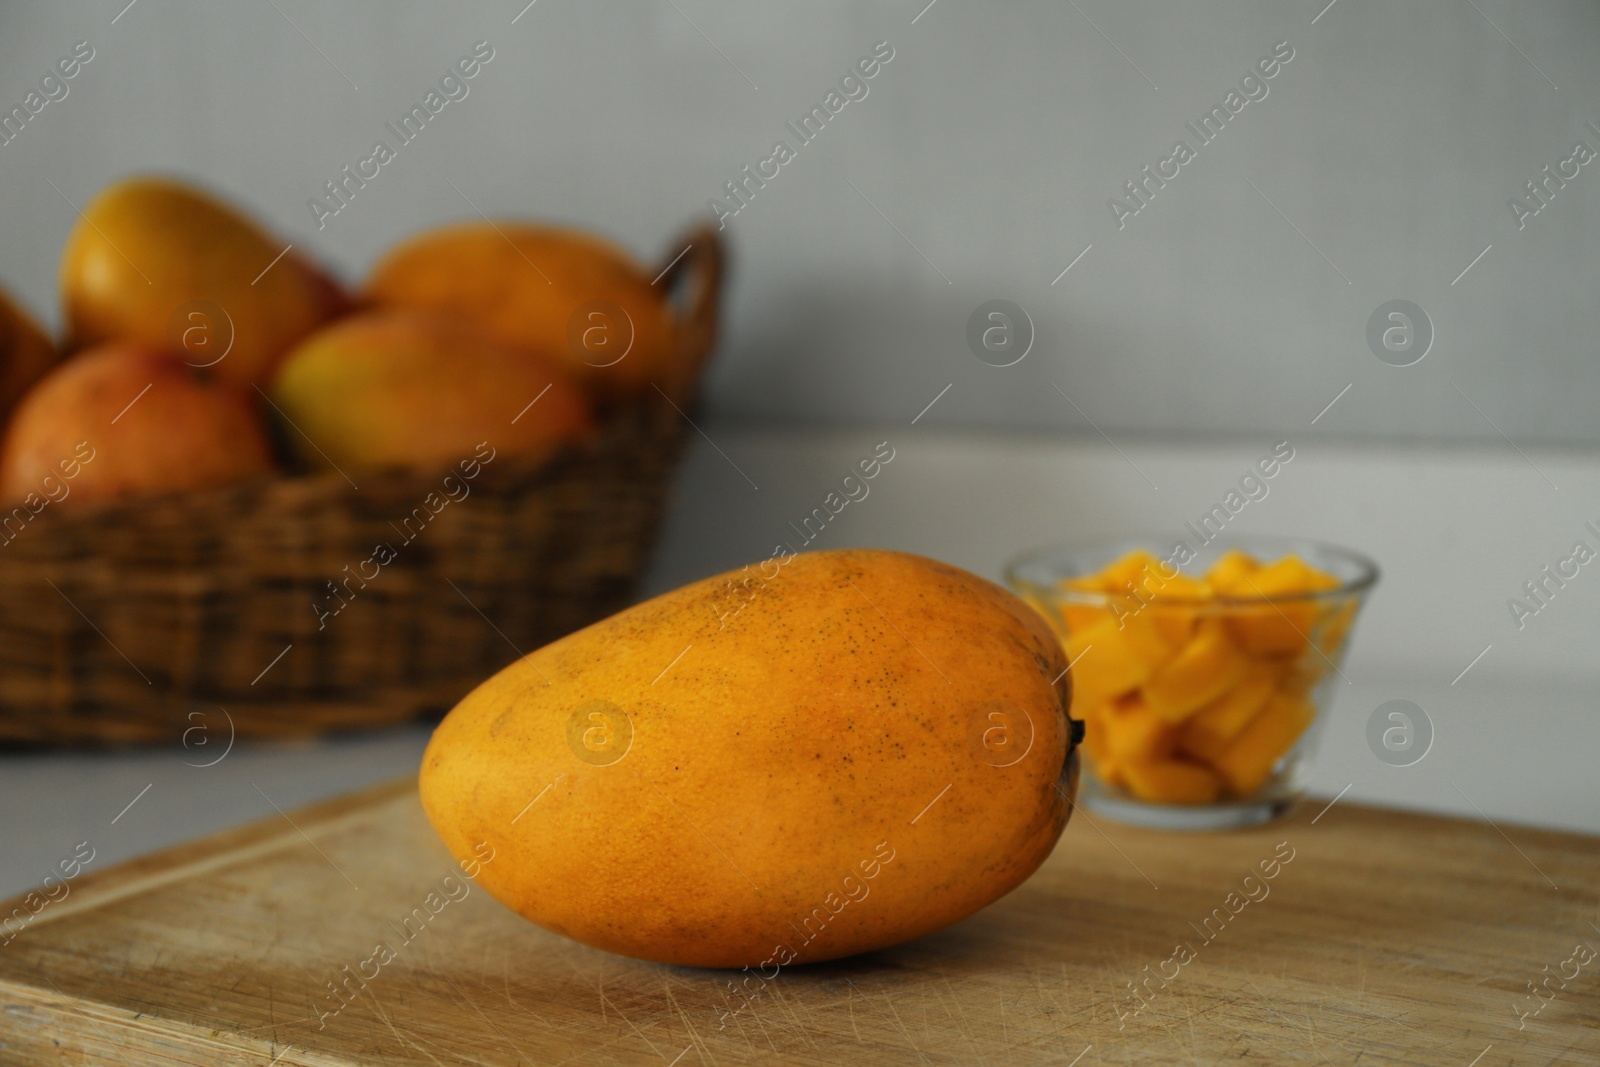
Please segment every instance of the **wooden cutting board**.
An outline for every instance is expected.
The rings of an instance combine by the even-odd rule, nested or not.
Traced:
[[[1132,1064],[1531,1065],[1600,1063],[1600,957],[1582,964],[1576,945],[1600,949],[1600,839],[1314,802],[1270,827],[1203,837],[1135,830],[1077,813],[1045,868],[1010,896],[948,931],[875,955],[757,977],[641,963],[589,949],[524,923],[475,887],[458,899],[435,895],[453,865],[426,824],[409,780],[292,813],[75,880],[70,896],[45,906],[0,953],[0,1062],[11,1067],[70,1064],[317,1065],[710,1064]],[[353,978],[337,1000],[328,987],[364,965],[379,940],[399,948],[362,989]],[[418,913],[407,941],[396,924]]]

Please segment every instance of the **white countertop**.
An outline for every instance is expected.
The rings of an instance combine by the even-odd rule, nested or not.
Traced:
[[[1510,863],[1519,825],[1600,833],[1600,717],[1595,714],[1600,685],[1600,570],[1585,568],[1518,629],[1507,603],[1543,566],[1568,555],[1579,537],[1600,548],[1582,524],[1600,517],[1600,458],[1557,452],[1392,450],[1304,444],[1269,484],[1269,494],[1239,511],[1230,530],[1315,536],[1362,550],[1380,562],[1385,573],[1355,629],[1351,653],[1310,770],[1313,791],[1326,797],[1491,819],[1507,834]],[[646,594],[764,557],[779,540],[798,540],[788,525],[818,507],[851,466],[885,439],[896,452],[863,499],[846,507],[811,547],[890,546],[938,557],[997,580],[1007,558],[1034,545],[1179,529],[1219,500],[1274,440],[1205,444],[1051,437],[995,437],[901,427],[782,432],[712,424],[695,440]],[[83,840],[96,850],[90,869],[415,770],[429,729],[412,727],[300,745],[238,744],[213,767],[214,752],[181,748],[0,754],[0,896],[32,888]],[[1426,757],[1408,768],[1385,765],[1366,746],[1366,722],[1375,708],[1391,698],[1412,700],[1431,717],[1436,737]]]

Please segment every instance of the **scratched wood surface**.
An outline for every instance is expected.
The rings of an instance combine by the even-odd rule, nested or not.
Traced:
[[[788,969],[732,994],[727,973],[652,965],[594,951],[520,921],[478,889],[442,904],[408,943],[390,925],[423,904],[452,865],[426,824],[408,780],[272,819],[80,879],[0,951],[0,1064],[364,1065],[663,1064],[1191,1064],[1536,1065],[1600,1063],[1600,958],[1583,962],[1578,946],[1600,947],[1600,839],[1314,803],[1269,828],[1199,837],[1134,830],[1078,813],[1045,868],[1010,896],[955,927],[906,946],[837,964]],[[347,1003],[327,989],[372,956],[375,940],[402,946]]]

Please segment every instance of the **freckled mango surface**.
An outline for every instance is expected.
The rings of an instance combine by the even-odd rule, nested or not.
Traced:
[[[889,551],[849,550],[784,555],[659,596],[525,656],[480,686],[443,719],[427,749],[420,774],[421,798],[431,822],[457,859],[485,841],[496,851],[477,879],[497,900],[547,929],[612,952],[673,964],[718,967],[769,967],[834,958],[893,945],[955,923],[1016,887],[1044,861],[1065,825],[1076,780],[1064,654],[1039,615],[997,585],[930,559]]]

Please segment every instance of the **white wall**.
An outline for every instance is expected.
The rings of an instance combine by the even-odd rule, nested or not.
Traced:
[[[842,422],[907,418],[953,382],[925,421],[1186,434],[1213,431],[1593,442],[1600,391],[1592,357],[1600,327],[1593,250],[1600,228],[1600,166],[1585,167],[1520,233],[1506,200],[1581,138],[1598,150],[1600,7],[1579,0],[1367,1],[1152,3],[939,0],[914,21],[927,0],[742,4],[726,0],[539,0],[513,23],[525,0],[434,5],[263,0],[235,3],[75,1],[0,5],[0,104],[11,108],[76,40],[91,42],[96,58],[0,154],[0,281],[50,316],[57,251],[79,205],[114,176],[151,169],[193,175],[238,199],[353,278],[391,241],[423,225],[488,212],[568,218],[606,231],[654,257],[744,163],[753,163],[877,41],[891,41],[895,59],[728,227],[740,258],[728,338],[709,397],[723,416]],[[320,233],[306,203],[480,39],[495,48],[494,61]],[[1014,368],[984,366],[965,347],[964,324],[977,303],[998,296],[1023,305],[1038,326],[1035,350]],[[1402,370],[1379,363],[1364,338],[1370,312],[1391,298],[1412,299],[1431,315],[1438,337],[1426,360]],[[1202,147],[1184,129],[1281,40],[1295,56],[1213,143]],[[1119,231],[1106,200],[1183,136],[1199,156]],[[1353,387],[1314,427],[1309,422],[1347,383]],[[1050,281],[1089,244],[1094,247],[1053,287]]]

